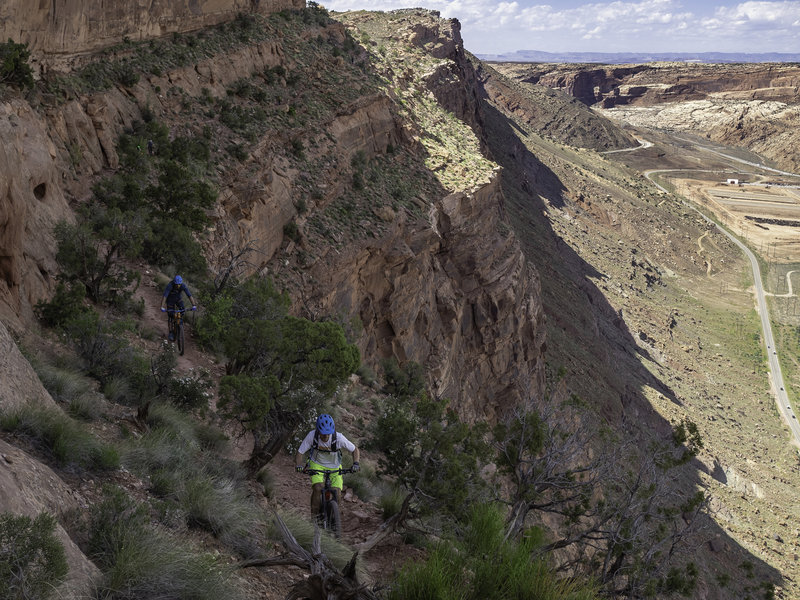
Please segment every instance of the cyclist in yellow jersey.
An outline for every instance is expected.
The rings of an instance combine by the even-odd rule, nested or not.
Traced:
[[[309,469],[334,471],[341,467],[341,449],[346,449],[352,453],[354,461],[352,467],[354,472],[359,471],[360,450],[342,434],[335,431],[334,419],[329,414],[322,414],[317,419],[316,428],[308,433],[298,449],[295,459],[297,472],[302,472],[306,465],[305,453],[309,453],[307,464]],[[320,507],[320,497],[324,479],[324,475],[314,473],[311,477],[312,488],[311,499],[311,513],[313,518],[318,515]],[[331,475],[331,485],[336,491],[338,502],[343,483],[342,477],[339,473]]]

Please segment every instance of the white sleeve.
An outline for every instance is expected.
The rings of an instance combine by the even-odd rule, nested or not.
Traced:
[[[306,436],[298,449],[298,453],[303,454],[310,450],[313,444],[314,437],[315,433],[315,430],[311,430]]]
[[[357,447],[342,434],[337,432],[337,444],[340,448],[342,447],[351,452],[353,452]]]

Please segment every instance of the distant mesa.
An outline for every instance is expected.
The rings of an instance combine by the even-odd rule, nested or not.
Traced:
[[[618,64],[637,64],[655,62],[731,63],[795,62],[800,62],[800,53],[735,53],[713,52],[691,53],[680,52],[668,53],[627,53],[575,52],[555,53],[533,50],[519,50],[514,52],[499,54],[475,54],[478,58],[485,61],[502,62],[583,63]]]

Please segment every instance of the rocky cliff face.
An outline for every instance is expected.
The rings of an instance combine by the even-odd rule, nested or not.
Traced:
[[[32,2],[28,0],[7,0],[0,5],[0,38],[28,44],[42,66],[58,65],[73,55],[88,52],[121,42],[125,38],[140,40],[162,36],[170,33],[191,31],[229,20],[239,12],[257,12],[263,14],[306,6],[302,0],[144,0],[125,1],[115,0],[100,2],[89,0],[56,0],[52,2]]]
[[[492,420],[526,394],[540,394],[544,385],[544,326],[537,274],[524,257],[512,231],[506,227],[499,171],[490,167],[459,189],[455,187],[418,196],[416,202],[424,211],[383,208],[376,217],[385,226],[375,227],[367,238],[355,241],[335,252],[329,251],[292,279],[296,296],[311,315],[341,314],[358,316],[364,330],[359,342],[365,362],[375,365],[379,358],[393,356],[401,361],[414,360],[425,366],[433,392],[453,400],[459,412],[468,419]],[[477,76],[463,49],[458,21],[439,19],[436,13],[416,10],[393,12],[391,26],[386,26],[386,37],[374,41],[375,45],[395,41],[421,49],[434,61],[408,87],[418,93],[433,95],[439,105],[469,124],[479,141],[484,134],[478,99]],[[418,139],[430,133],[399,117],[384,95],[359,113],[338,118],[327,127],[336,152],[350,158],[360,153],[370,156],[386,155],[388,147],[401,143],[420,153]],[[380,15],[366,15],[353,21],[371,36],[381,35]],[[286,254],[273,260],[266,268],[280,272]],[[342,188],[333,173],[327,187]],[[447,164],[439,168],[446,171],[456,166]],[[386,67],[404,78],[408,74]]]
[[[488,161],[471,175],[460,157],[443,150],[436,176],[457,174],[460,181],[419,194],[409,208],[377,207],[363,225],[369,236],[355,236],[343,247],[324,240],[315,246],[307,234],[299,245],[287,241],[283,228],[294,219],[302,226],[344,202],[352,185],[352,160],[387,159],[395,147],[419,164],[430,152],[422,147],[426,127],[401,113],[387,91],[371,88],[289,136],[306,147],[307,163],[316,165],[312,174],[286,149],[288,134],[279,131],[254,143],[245,162],[229,164],[220,176],[219,201],[207,248],[211,265],[220,266],[230,254],[251,246],[259,250],[248,272],[270,273],[289,288],[297,308],[317,317],[339,313],[360,318],[364,329],[358,342],[366,361],[376,366],[379,358],[391,356],[424,364],[436,392],[454,400],[465,416],[488,419],[526,393],[540,389],[543,377],[543,328],[536,275],[525,261],[513,235],[503,224],[502,191]],[[56,270],[52,229],[57,220],[71,217],[66,197],[80,202],[97,172],[117,166],[115,139],[140,116],[140,106],[149,106],[158,117],[181,128],[185,103],[206,98],[225,98],[232,83],[277,66],[292,69],[298,58],[278,39],[222,53],[193,65],[142,78],[136,85],[93,94],[36,113],[20,98],[2,106],[9,117],[2,121],[12,142],[0,154],[9,175],[0,188],[6,221],[1,230],[2,318],[18,329],[33,318],[31,306],[52,292]],[[416,95],[432,94],[444,108],[461,116],[480,137],[482,116],[478,110],[474,70],[464,54],[457,22],[440,20],[433,14],[403,32],[403,41],[425,51],[437,64],[408,89]],[[346,37],[342,25],[332,24],[311,34],[337,41]],[[313,180],[317,193],[311,197],[303,182]],[[358,59],[366,70],[370,58],[363,52]],[[334,68],[342,59],[324,55]],[[308,205],[307,214],[299,215],[298,204]],[[161,94],[159,90],[180,90],[180,94]]]
[[[19,329],[22,323],[32,319],[32,306],[46,295],[52,287],[56,270],[53,228],[58,220],[69,218],[70,213],[63,191],[62,171],[56,164],[57,151],[48,131],[47,123],[22,99],[0,104],[0,135],[4,141],[0,149],[0,319]]]
[[[23,450],[0,439],[0,507],[2,511],[34,518],[44,511],[56,515],[70,510],[86,507],[86,501],[77,490],[71,489],[56,473]],[[0,405],[3,411],[12,412],[24,406],[55,411],[60,410],[42,385],[38,377],[18,348],[5,326],[0,322]],[[84,555],[61,525],[56,525],[55,534],[64,547],[69,570],[68,577],[56,590],[60,598],[85,598],[90,593],[92,581],[99,575],[99,569]]]
[[[478,68],[481,83],[487,95],[505,111],[542,134],[572,146],[602,150],[631,147],[636,144],[634,138],[612,122],[600,116],[580,101],[566,96],[542,85],[513,85],[509,78],[497,76],[497,71],[488,65],[481,64]]]
[[[590,105],[601,103],[604,108],[628,104],[645,106],[659,103],[703,99],[721,93],[741,99],[769,99],[786,102],[796,102],[800,80],[800,70],[796,66],[776,64],[756,65],[751,64],[729,65],[686,64],[678,63],[599,67],[583,65],[533,65],[507,63],[497,66],[504,73],[521,81],[560,90]]]
[[[514,234],[500,227],[505,218],[498,175],[469,192],[457,192],[433,202],[426,221],[397,217],[385,236],[319,262],[308,271],[307,306],[321,314],[342,312],[358,315],[365,328],[361,343],[364,356],[373,364],[378,357],[396,356],[400,361],[415,360],[425,365],[434,393],[452,399],[463,417],[490,421],[510,407],[525,394],[543,390],[544,327],[538,279],[534,270],[525,260]]]

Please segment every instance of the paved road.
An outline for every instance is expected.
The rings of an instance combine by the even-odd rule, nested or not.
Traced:
[[[600,152],[600,154],[609,154],[623,152],[628,152],[650,147],[653,146],[653,143],[647,140],[636,138],[640,145],[635,147]]]
[[[779,411],[789,425],[795,442],[800,446],[800,425],[789,402],[775,345],[765,297],[759,265],[753,252],[732,234],[692,205],[683,200],[683,204],[695,211],[709,223],[713,225],[730,239],[743,251],[750,261],[756,291],[758,312],[760,316],[763,335],[765,341],[771,375],[770,377]],[[676,172],[675,170],[651,170],[644,173],[645,177],[661,190],[667,193],[671,193],[652,179],[651,175],[655,173]],[[686,170],[679,170],[679,172],[686,172]]]

